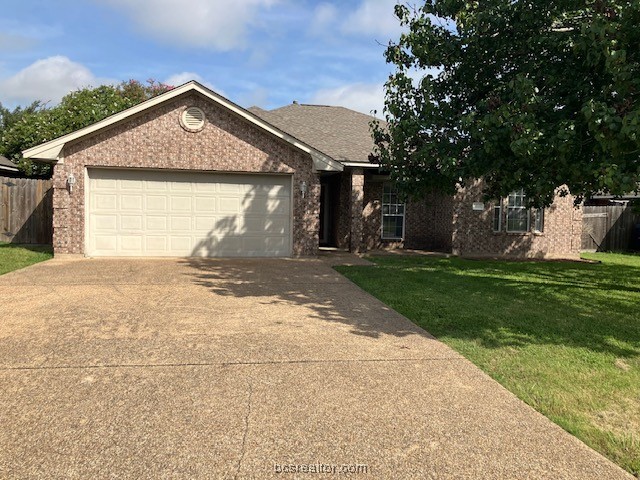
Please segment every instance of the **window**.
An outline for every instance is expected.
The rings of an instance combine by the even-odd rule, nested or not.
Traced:
[[[527,201],[523,190],[519,190],[511,193],[506,200],[506,231],[510,233],[525,233],[531,230],[538,233],[542,233],[544,229],[544,209],[529,209],[526,207]],[[493,217],[493,232],[501,232],[503,220],[502,213],[502,205],[503,201],[500,202],[494,206]]]
[[[534,231],[536,232],[540,232],[540,233],[544,231],[544,209],[540,208],[533,210],[532,213],[534,217]]]
[[[500,232],[502,228],[502,207],[501,202],[494,206],[493,213],[493,231],[496,232]]]
[[[522,189],[512,193],[508,196],[507,207],[507,221],[506,228],[507,232],[527,232],[530,228],[530,214],[529,209],[526,208],[526,197]]]
[[[398,240],[403,238],[404,232],[405,208],[405,204],[399,200],[398,192],[393,184],[384,182],[383,187],[382,212],[382,239],[393,239]]]

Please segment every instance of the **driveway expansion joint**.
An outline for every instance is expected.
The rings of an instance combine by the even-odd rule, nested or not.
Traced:
[[[252,407],[253,386],[249,382],[248,387],[247,411],[244,419],[244,429],[242,441],[241,450],[235,474],[234,479],[238,478],[246,452],[246,443],[249,430],[249,423]]]
[[[94,369],[140,368],[167,368],[220,366],[224,367],[243,366],[282,365],[319,364],[372,363],[395,363],[418,362],[464,360],[464,357],[452,356],[454,357],[414,358],[378,359],[307,360],[263,361],[228,362],[174,363],[144,364],[115,364],[93,365],[71,365],[49,366],[32,366],[0,367],[0,371],[28,371],[51,370],[71,370]]]

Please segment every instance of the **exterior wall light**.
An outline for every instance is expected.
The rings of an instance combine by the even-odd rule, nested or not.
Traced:
[[[72,172],[70,173],[67,179],[67,183],[69,191],[69,193],[72,193],[73,187],[76,183],[76,179]]]
[[[302,195],[302,199],[303,197],[304,199],[307,192],[307,184],[304,180],[300,185],[300,190]]]

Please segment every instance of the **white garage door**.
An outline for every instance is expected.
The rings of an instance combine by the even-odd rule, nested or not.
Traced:
[[[283,175],[250,175],[95,169],[88,169],[89,185],[87,200],[87,256],[219,256],[234,257],[257,256],[286,256],[291,254],[291,177]]]

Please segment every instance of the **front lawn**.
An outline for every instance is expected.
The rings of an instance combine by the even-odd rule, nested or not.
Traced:
[[[568,431],[634,474],[640,473],[640,255],[590,254],[584,257],[600,260],[601,264],[558,262],[503,262],[409,256],[374,257],[375,267],[337,267],[340,272],[465,356],[519,397]]]
[[[51,247],[47,246],[20,245],[4,243],[0,243],[0,275],[52,258],[52,251]]]

